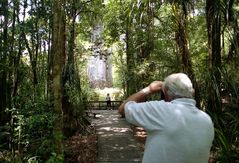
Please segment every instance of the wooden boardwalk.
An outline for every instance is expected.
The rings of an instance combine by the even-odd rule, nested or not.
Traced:
[[[133,135],[130,125],[124,118],[121,118],[117,111],[118,110],[97,110],[99,113],[96,118],[92,118],[92,123],[96,126],[96,130],[98,138],[98,152],[97,163],[125,163],[138,162],[142,162],[142,158],[143,154],[142,148],[139,147],[143,145],[138,141],[137,141]]]

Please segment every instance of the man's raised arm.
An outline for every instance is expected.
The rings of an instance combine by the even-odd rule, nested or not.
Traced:
[[[125,116],[125,112],[124,110],[125,104],[129,101],[134,101],[138,103],[139,102],[143,102],[145,101],[145,97],[154,93],[160,92],[162,89],[163,82],[161,81],[155,81],[151,83],[151,84],[140,91],[130,96],[120,105],[118,110],[120,114],[124,117]]]

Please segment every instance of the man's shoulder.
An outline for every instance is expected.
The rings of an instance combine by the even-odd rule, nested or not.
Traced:
[[[200,116],[201,117],[204,119],[208,120],[211,124],[212,122],[211,117],[204,111],[203,110],[199,110]]]

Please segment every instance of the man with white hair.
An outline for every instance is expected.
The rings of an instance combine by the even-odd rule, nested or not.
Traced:
[[[195,100],[193,99],[194,91],[191,81],[185,73],[177,73],[167,76],[164,82],[160,81],[154,81],[149,86],[127,98],[121,105],[119,108],[119,113],[126,118],[127,121],[137,126],[143,127],[147,132],[147,136],[143,160],[143,163],[206,163],[208,162],[210,150],[214,136],[214,128],[210,117],[204,112],[197,108]],[[146,97],[152,94],[162,92],[165,94],[165,100],[144,102]]]

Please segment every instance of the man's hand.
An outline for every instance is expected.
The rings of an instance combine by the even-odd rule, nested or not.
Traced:
[[[119,110],[119,112],[123,117],[125,113],[124,112],[124,108],[125,104],[129,101],[142,102],[145,100],[145,97],[151,94],[156,93],[161,91],[162,89],[163,82],[161,81],[156,81],[152,82],[149,86],[144,88],[144,89],[134,94],[129,97],[120,105]]]
[[[144,93],[148,95],[149,94],[151,94],[156,93],[161,91],[162,89],[163,82],[161,81],[153,81],[150,85],[142,90]]]

